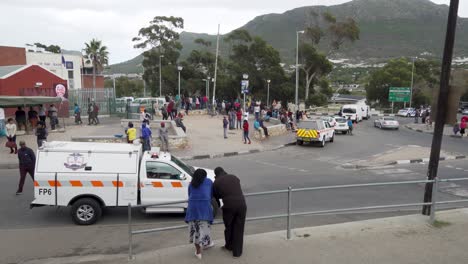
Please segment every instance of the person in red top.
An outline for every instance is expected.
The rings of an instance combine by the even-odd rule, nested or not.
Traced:
[[[249,125],[248,120],[244,120],[243,125],[243,132],[244,144],[247,144],[247,138],[248,140],[248,144],[251,144],[251,141],[249,137]]]
[[[236,129],[241,129],[242,123],[242,112],[240,108],[239,107],[236,113]]]
[[[172,100],[171,99],[167,107],[167,111],[171,119],[172,121],[174,117],[173,115],[174,101]]]
[[[461,137],[463,137],[465,133],[465,128],[466,130],[467,124],[466,119],[462,119],[460,125],[460,131]]]

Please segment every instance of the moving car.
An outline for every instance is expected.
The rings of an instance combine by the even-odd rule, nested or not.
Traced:
[[[342,117],[335,117],[336,123],[336,125],[334,127],[335,132],[342,132],[340,133],[344,134],[348,133],[349,129],[348,122],[347,124],[347,119],[346,119]]]
[[[397,116],[408,117],[415,117],[416,113],[416,109],[414,108],[406,108],[399,110],[397,114],[396,114]]]
[[[321,118],[323,120],[329,123],[331,125],[329,126],[335,127],[336,123],[335,117],[327,116],[325,116]]]
[[[34,190],[34,199],[31,203],[31,208],[43,206],[70,207],[72,220],[79,225],[90,225],[95,223],[101,216],[104,207],[125,207],[129,205],[142,205],[144,213],[183,213],[187,207],[187,203],[179,203],[156,207],[148,206],[155,203],[174,202],[188,199],[188,187],[196,168],[188,165],[167,152],[162,152],[157,148],[153,148],[149,151],[142,152],[141,145],[115,143],[57,142],[48,142],[42,147],[38,149],[35,169]],[[214,181],[214,170],[205,169],[210,179]],[[217,203],[213,199],[212,204],[215,214],[218,207]]]
[[[298,129],[296,133],[296,141],[297,145],[303,145],[304,142],[308,142],[313,143],[315,142],[320,143],[320,147],[324,147],[326,141],[333,142],[334,140],[334,136],[335,132],[328,122],[320,119],[315,120],[307,120],[301,121],[298,125]]]
[[[352,121],[356,123],[357,123],[363,120],[363,115],[364,109],[361,105],[353,104],[351,105],[343,105],[341,112],[342,117],[347,118],[345,119],[351,118]]]
[[[374,121],[374,127],[377,127],[383,129],[399,129],[399,122],[393,117],[380,117],[380,118]]]

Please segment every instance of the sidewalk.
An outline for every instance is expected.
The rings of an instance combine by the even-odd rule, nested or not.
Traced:
[[[413,124],[409,124],[405,125],[405,127],[411,130],[412,130],[423,133],[433,134],[434,130],[434,125],[433,123],[432,127],[428,127],[427,125],[419,123],[411,123]],[[453,134],[453,126],[445,125],[444,128],[443,135],[452,137],[461,138],[460,134],[456,135]],[[467,136],[466,136],[462,138],[462,139],[466,140]]]
[[[231,156],[270,150],[282,147],[289,143],[294,142],[294,134],[289,132],[285,135],[273,136],[261,141],[254,139],[254,134],[253,123],[250,124],[251,129],[249,134],[252,144],[244,144],[242,137],[242,129],[228,130],[228,138],[224,139],[223,135],[222,120],[222,116],[211,117],[206,115],[190,115],[184,117],[184,123],[187,129],[187,135],[189,142],[188,147],[184,149],[174,149],[170,151],[176,156],[188,159],[209,158],[227,156]],[[72,137],[83,136],[111,136],[117,134],[123,134],[125,129],[120,126],[120,119],[116,118],[103,118],[100,125],[96,126],[80,125],[70,125],[73,121],[67,119],[66,131],[58,132],[49,132],[48,141],[69,141]],[[6,140],[5,136],[0,139],[0,169],[13,169],[18,167],[17,155],[9,154],[9,149],[4,147]],[[28,146],[34,150],[38,149],[35,135],[22,135],[17,137],[17,143],[23,139]],[[153,128],[153,136],[158,137],[157,130]],[[265,122],[266,126],[272,125]]]
[[[26,262],[28,264],[66,264],[73,263],[100,264],[133,263],[137,264],[202,263],[238,263],[261,264],[281,263],[308,264],[312,263],[341,264],[359,264],[368,263],[391,264],[415,263],[434,264],[448,263],[453,264],[466,264],[468,260],[468,252],[465,248],[468,234],[468,208],[438,212],[436,225],[432,226],[428,223],[429,217],[420,215],[415,215],[386,218],[307,228],[293,230],[293,237],[291,241],[286,240],[284,231],[249,236],[245,237],[243,257],[234,260],[231,255],[221,250],[222,241],[215,241],[216,246],[204,252],[202,261],[195,258],[193,245],[184,245],[135,255],[135,260],[128,262],[127,255],[103,255],[70,257],[66,258],[35,260]]]

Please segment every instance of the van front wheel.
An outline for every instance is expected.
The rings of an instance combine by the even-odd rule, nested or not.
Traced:
[[[90,198],[83,198],[76,201],[72,206],[71,212],[73,221],[78,225],[92,225],[101,217],[102,211],[100,204],[94,199]]]

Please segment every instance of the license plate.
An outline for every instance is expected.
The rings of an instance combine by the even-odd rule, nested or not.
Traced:
[[[306,142],[310,141],[310,138],[303,138],[303,141],[308,141]]]

